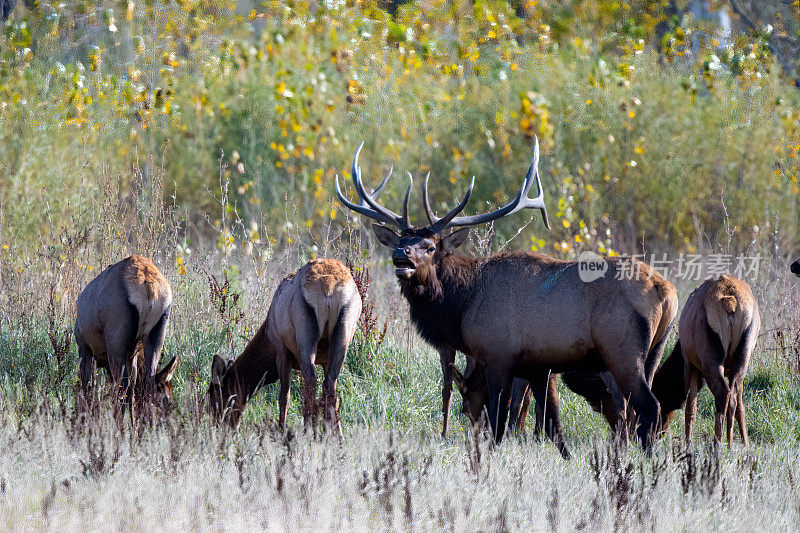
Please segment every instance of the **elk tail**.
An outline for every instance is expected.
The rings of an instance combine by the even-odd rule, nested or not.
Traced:
[[[661,406],[661,413],[662,417],[666,417],[672,412],[683,407],[686,399],[687,389],[684,372],[684,361],[679,338],[670,355],[657,370],[654,377],[652,387],[652,391]]]

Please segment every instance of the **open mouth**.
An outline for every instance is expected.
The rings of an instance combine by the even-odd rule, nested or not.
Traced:
[[[415,270],[414,265],[410,261],[403,259],[399,259],[394,261],[395,273],[398,278],[406,279],[410,278],[413,274]]]

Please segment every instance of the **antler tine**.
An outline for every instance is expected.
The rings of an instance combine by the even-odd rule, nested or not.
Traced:
[[[335,187],[338,198],[343,205],[349,209],[385,224],[393,224],[394,221],[385,217],[376,211],[367,207],[362,197],[361,204],[356,204],[350,201],[342,194],[338,179],[338,174],[335,175]]]
[[[409,200],[413,184],[413,178],[410,172],[407,172],[409,181],[407,190],[405,194],[403,206],[402,222],[405,226],[407,228],[411,227],[408,211]]]
[[[445,223],[443,218],[430,226],[433,231],[440,232],[450,227],[478,225],[492,221],[526,208],[535,208],[541,211],[545,225],[550,230],[550,226],[543,195],[543,191],[538,173],[539,149],[538,137],[535,138],[534,152],[530,166],[522,185],[518,193],[513,200],[504,206],[492,212],[477,215],[458,217],[454,216],[460,209],[454,210],[453,216]],[[527,194],[535,180],[539,193],[536,198],[528,198]],[[463,210],[463,205],[458,206]]]
[[[440,220],[434,213],[430,206],[428,191],[428,181],[430,176],[430,172],[428,172],[425,177],[423,187],[423,191],[422,196],[423,206],[430,224],[433,225]]]
[[[393,170],[393,165],[391,165],[388,172],[382,181],[379,185],[373,192],[370,196],[373,200],[377,199],[378,195],[381,193],[392,174]]]
[[[373,209],[388,219],[392,220],[392,224],[398,225],[401,229],[406,229],[402,224],[403,220],[401,216],[397,214],[385,207],[377,203],[370,195],[366,193],[361,175],[361,170],[358,164],[358,158],[360,151],[363,146],[364,142],[362,141],[355,153],[352,164],[352,169],[353,181],[361,198]]]
[[[335,184],[338,197],[343,204],[350,209],[385,224],[395,225],[402,229],[410,227],[407,212],[407,204],[409,192],[406,193],[406,204],[404,208],[404,217],[399,215],[377,203],[376,199],[383,189],[392,173],[393,167],[389,171],[379,186],[370,194],[366,192],[361,176],[361,171],[358,165],[358,156],[364,144],[363,140],[358,147],[353,157],[351,171],[353,183],[361,202],[357,205],[346,199],[341,192],[337,175]]]
[[[450,222],[456,218],[456,215],[464,209],[473,191],[475,178],[473,176],[466,194],[460,204],[459,204],[446,215],[431,225],[430,229],[435,232],[438,233],[445,229],[454,225]],[[463,218],[462,216],[457,218]]]
[[[524,191],[521,196],[523,201],[511,212],[515,212],[524,208],[536,208],[540,210],[546,227],[550,230],[550,225],[544,200],[543,191],[538,171],[539,153],[539,148],[538,137],[535,137],[535,141],[534,152],[530,166],[525,179]],[[535,179],[538,192],[537,198],[528,198],[528,193]]]

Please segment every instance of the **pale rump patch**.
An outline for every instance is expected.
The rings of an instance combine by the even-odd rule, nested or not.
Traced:
[[[332,294],[337,285],[344,284],[352,281],[352,276],[349,270],[339,261],[331,259],[317,259],[309,262],[306,267],[307,271],[304,283],[304,291],[310,289],[315,286],[320,287],[327,297]]]
[[[727,275],[723,275],[713,284],[706,297],[706,305],[718,301],[724,310],[728,313],[734,313],[741,300],[741,305],[749,307],[752,305],[751,291],[744,281]]]
[[[158,298],[161,287],[168,284],[166,279],[153,263],[150,259],[137,255],[132,255],[126,262],[124,277],[130,291],[136,286],[142,286],[146,289],[147,299],[152,301]]]

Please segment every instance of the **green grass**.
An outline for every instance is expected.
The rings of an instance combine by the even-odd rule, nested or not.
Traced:
[[[341,413],[343,425],[369,428],[374,426],[434,434],[441,429],[441,375],[438,354],[417,339],[409,352],[394,339],[388,339],[376,347],[374,341],[363,344],[358,336],[351,346],[338,386],[342,400]],[[74,346],[58,389],[50,390],[57,379],[58,373],[47,338],[45,324],[41,323],[32,327],[24,341],[12,341],[7,329],[0,330],[0,394],[21,410],[32,412],[44,402],[61,403],[73,409],[73,385],[76,379],[77,353]],[[785,441],[800,441],[800,379],[786,368],[759,361],[763,358],[757,354],[745,380],[744,400],[746,405],[749,435],[752,440],[766,444]],[[197,328],[172,334],[165,345],[165,354],[180,353],[179,369],[175,379],[175,408],[178,416],[186,415],[197,407],[198,400],[202,402],[209,383],[211,358],[225,342],[219,331]],[[566,436],[572,441],[586,443],[609,436],[608,426],[600,415],[591,411],[587,403],[560,383],[561,413]],[[278,383],[264,387],[249,404],[242,425],[273,424],[277,417]],[[698,417],[694,433],[696,443],[708,441],[713,433],[714,403],[706,386],[698,396]],[[293,372],[289,423],[300,424],[302,411],[299,374]],[[460,414],[461,396],[455,391],[451,415],[451,427],[456,436],[468,433],[468,421]],[[683,439],[683,411],[679,411],[670,427],[672,438]],[[533,410],[529,414],[528,428],[534,427]],[[240,339],[238,350],[245,343]]]
[[[495,447],[473,430],[460,413],[460,395],[454,394],[449,439],[441,439],[441,374],[438,355],[417,338],[409,336],[406,310],[396,310],[396,286],[375,268],[370,296],[380,317],[390,319],[389,334],[380,346],[357,333],[339,381],[344,439],[313,439],[302,430],[300,379],[293,377],[288,432],[277,429],[277,384],[266,386],[250,403],[236,431],[215,423],[204,411],[212,357],[221,349],[229,357],[226,325],[208,297],[198,268],[173,283],[177,295],[163,356],[180,355],[173,410],[161,423],[135,428],[126,419],[120,428],[112,417],[109,397],[98,415],[84,420],[76,415],[74,401],[77,355],[74,345],[60,365],[54,359],[47,320],[33,314],[6,319],[0,327],[0,491],[0,528],[16,531],[46,529],[56,522],[63,529],[286,529],[300,526],[314,529],[481,530],[580,529],[790,528],[799,520],[795,474],[800,454],[800,384],[793,368],[758,350],[744,384],[752,447],[746,451],[736,440],[733,447],[711,451],[713,402],[706,388],[699,395],[699,415],[691,447],[685,448],[680,411],[667,436],[657,441],[653,458],[645,458],[637,445],[615,449],[605,421],[583,400],[561,386],[561,415],[573,460],[563,461],[552,443],[527,436],[511,436]],[[264,313],[275,279],[260,280],[242,271],[235,287],[244,292],[240,308],[254,310],[232,326],[235,354],[241,350]],[[56,323],[61,332],[70,328],[69,307]],[[22,294],[37,300],[39,292],[26,285]]]

